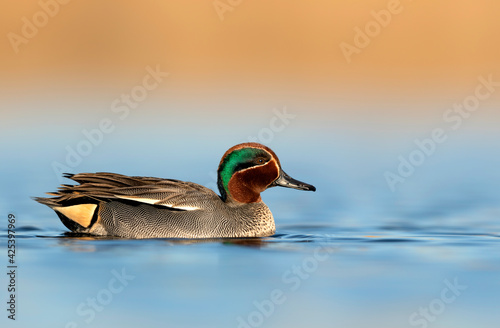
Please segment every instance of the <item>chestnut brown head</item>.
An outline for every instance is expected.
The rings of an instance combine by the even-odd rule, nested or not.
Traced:
[[[223,156],[219,165],[218,172],[218,187],[223,201],[234,200],[241,203],[261,202],[260,193],[268,188],[276,186],[305,190],[316,191],[315,187],[309,184],[293,179],[282,170],[278,157],[270,148],[258,143],[243,143],[230,148]]]

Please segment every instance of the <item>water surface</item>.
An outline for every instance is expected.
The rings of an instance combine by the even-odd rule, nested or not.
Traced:
[[[296,150],[301,141],[290,144],[277,140],[272,145],[288,174],[317,186],[317,193],[275,188],[261,195],[276,217],[277,235],[259,239],[213,240],[172,240],[164,239],[136,240],[97,238],[70,235],[52,211],[29,198],[57,188],[59,182],[49,164],[62,154],[41,155],[38,161],[29,160],[36,148],[22,154],[18,165],[4,163],[4,181],[1,208],[4,217],[0,237],[6,246],[6,218],[9,212],[17,217],[17,321],[12,322],[2,315],[2,327],[313,327],[498,327],[500,299],[500,230],[499,155],[482,147],[449,144],[449,150],[437,153],[394,193],[388,187],[382,173],[397,166],[398,152],[393,149],[374,152],[369,146],[333,144],[327,153],[320,147],[306,147],[300,154]],[[104,144],[74,170],[86,172],[111,171],[127,174],[185,179],[208,185],[213,184],[213,173],[220,156],[208,147],[201,155],[186,152],[172,160],[172,152],[159,152],[149,157],[131,156],[124,146],[121,150]],[[5,274],[1,281],[5,301],[7,281]],[[64,148],[64,141],[46,148]],[[189,147],[200,147],[195,141],[190,141]],[[322,160],[310,161],[320,155]]]

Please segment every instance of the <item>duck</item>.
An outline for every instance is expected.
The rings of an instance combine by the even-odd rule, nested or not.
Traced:
[[[278,156],[269,148],[259,143],[249,142],[236,145],[227,150],[222,157],[217,170],[217,185],[220,195],[208,188],[192,182],[151,177],[128,176],[106,172],[70,174],[65,172],[64,176],[78,183],[77,185],[62,184],[56,192],[49,192],[50,197],[34,197],[36,201],[49,207],[54,211],[65,226],[74,233],[89,235],[136,239],[155,238],[203,239],[212,238],[239,238],[272,236],[276,230],[273,216],[267,205],[263,202],[260,194],[266,189],[277,186],[307,191],[317,191],[314,186],[294,179],[283,171]]]

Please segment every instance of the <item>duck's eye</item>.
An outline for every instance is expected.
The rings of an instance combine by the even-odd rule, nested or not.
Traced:
[[[262,164],[266,162],[265,161],[263,158],[258,158],[257,161],[258,164]]]

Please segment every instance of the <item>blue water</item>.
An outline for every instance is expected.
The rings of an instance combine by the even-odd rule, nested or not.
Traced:
[[[316,185],[317,193],[274,188],[261,195],[275,215],[277,230],[276,236],[260,239],[203,241],[98,239],[70,235],[52,211],[29,198],[56,189],[59,181],[51,166],[52,161],[64,161],[66,145],[75,145],[81,138],[77,133],[62,139],[52,133],[45,135],[42,143],[32,136],[2,146],[8,160],[2,162],[1,243],[6,246],[7,214],[16,215],[17,307],[16,322],[9,320],[4,309],[1,327],[397,327],[498,327],[500,302],[500,155],[491,136],[478,134],[458,136],[440,148],[392,193],[384,177],[384,172],[397,169],[399,155],[405,156],[415,149],[411,140],[420,134],[412,134],[402,139],[356,137],[356,133],[325,131],[320,135],[311,130],[289,129],[269,143],[279,156],[285,171],[295,178]],[[126,174],[182,179],[213,186],[213,173],[222,153],[230,146],[243,140],[260,126],[256,123],[243,131],[232,129],[223,133],[201,126],[197,138],[168,138],[178,132],[144,128],[134,132],[126,127],[106,140],[75,168],[75,172],[111,171]],[[7,297],[7,277],[3,274],[0,283],[4,308]],[[7,254],[4,250],[3,266],[7,267]],[[147,139],[152,143],[147,147],[140,147]]]

